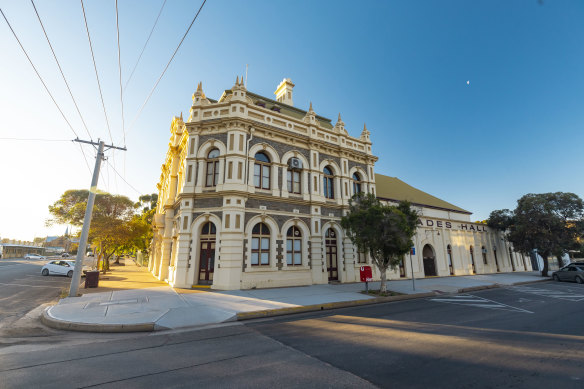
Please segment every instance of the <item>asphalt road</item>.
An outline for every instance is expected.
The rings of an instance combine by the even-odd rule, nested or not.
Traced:
[[[42,349],[21,350],[0,355],[0,386],[8,388],[24,387],[75,388],[94,386],[127,388],[152,387],[306,387],[471,388],[584,388],[584,312],[584,285],[549,282],[456,295],[444,295],[431,298],[297,315],[217,326],[204,329],[119,337],[114,341],[101,339],[82,345],[61,344]],[[98,335],[87,335],[88,340]]]
[[[57,298],[63,288],[67,288],[70,284],[70,279],[62,276],[49,276],[45,277],[40,274],[42,266],[50,260],[42,260],[4,259],[0,261],[0,326],[6,328],[30,311],[45,303],[51,302]]]

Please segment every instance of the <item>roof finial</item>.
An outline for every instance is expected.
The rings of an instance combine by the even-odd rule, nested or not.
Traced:
[[[312,102],[311,103],[310,101],[309,112],[312,111],[313,111]]]
[[[197,88],[197,92],[202,92],[202,82],[201,80],[198,84]]]
[[[341,115],[339,112],[338,117],[338,122],[342,122]]]
[[[235,85],[239,85],[239,76],[236,76],[236,80]]]
[[[181,110],[180,118],[181,122],[183,119],[183,113]]]

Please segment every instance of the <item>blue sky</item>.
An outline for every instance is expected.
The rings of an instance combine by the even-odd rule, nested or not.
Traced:
[[[340,112],[350,134],[358,137],[366,121],[378,160],[376,172],[397,177],[418,188],[473,212],[472,220],[483,220],[494,209],[513,208],[521,194],[568,190],[584,197],[580,148],[584,140],[584,1],[503,1],[230,1],[208,0],[186,40],[134,126],[130,125],[202,2],[168,0],[143,57],[124,95],[127,152],[111,154],[103,169],[99,188],[136,199],[139,193],[154,192],[168,143],[170,119],[182,111],[187,117],[192,94],[200,80],[208,97],[218,98],[249,65],[248,90],[270,97],[284,76],[295,82],[294,105],[306,109],[311,100],[317,113],[335,120]],[[0,193],[0,237],[25,239],[61,232],[64,228],[44,228],[49,206],[67,189],[88,187],[91,178],[78,145],[67,142],[31,142],[0,139],[1,188]],[[41,85],[3,19],[0,19],[0,137],[70,139],[74,137]],[[110,138],[101,105],[79,1],[34,1],[93,138]],[[117,144],[124,144],[120,109],[114,1],[86,0],[85,5],[113,140]],[[80,137],[88,137],[62,81],[30,2],[0,0],[0,5],[53,94]],[[163,1],[119,0],[122,79],[126,83]],[[84,145],[88,162],[93,167],[94,150]],[[113,173],[113,165],[131,186]]]

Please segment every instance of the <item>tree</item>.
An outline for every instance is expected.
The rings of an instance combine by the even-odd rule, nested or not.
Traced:
[[[576,195],[572,193],[556,192],[555,193],[533,194],[526,194],[518,200],[516,209],[512,211],[505,209],[491,212],[487,223],[490,227],[503,231],[507,231],[507,239],[512,242],[516,250],[528,254],[536,250],[543,260],[542,276],[548,277],[548,259],[551,254],[560,257],[569,250],[578,246],[584,231],[584,202]]]
[[[342,226],[359,252],[369,252],[373,262],[381,274],[381,280],[380,293],[386,293],[386,272],[388,268],[395,269],[403,259],[405,254],[409,253],[413,243],[412,239],[416,231],[418,217],[418,213],[412,209],[409,202],[401,202],[396,206],[383,205],[374,195],[370,194],[365,195],[360,193],[351,199],[349,205],[349,212],[341,220]]]
[[[135,214],[135,204],[128,197],[106,193],[98,193],[95,198],[91,227],[89,233],[89,239],[99,247],[99,254],[98,261],[104,260],[104,271],[109,270],[109,260],[112,255],[131,238],[130,228],[126,225]],[[53,218],[47,221],[48,226],[54,223],[65,224],[71,224],[78,227],[82,226],[89,192],[85,190],[67,190],[55,204],[49,206],[49,210]]]

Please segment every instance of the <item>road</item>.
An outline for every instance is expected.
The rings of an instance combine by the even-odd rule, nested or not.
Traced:
[[[45,277],[40,274],[42,266],[49,260],[2,259],[0,263],[0,334],[3,340],[0,344],[3,344],[6,337],[30,336],[35,334],[32,330],[15,324],[24,317],[27,313],[43,304],[56,301],[61,291],[69,287],[70,279],[63,276],[49,276]],[[42,335],[46,332],[36,325]]]
[[[98,334],[85,334],[87,345],[48,344],[25,350],[14,348],[8,353],[0,353],[0,381],[5,388],[27,387],[72,388],[95,386],[121,388],[155,387],[317,387],[462,388],[582,388],[584,384],[584,285],[548,282],[529,285],[488,290],[458,295],[443,295],[430,298],[227,324],[201,329],[148,334],[120,335],[115,339],[104,339]]]

